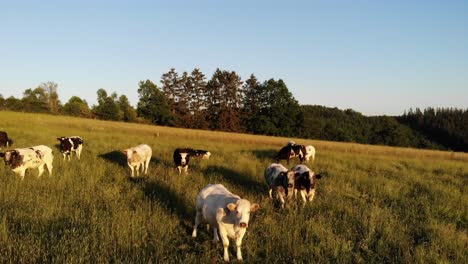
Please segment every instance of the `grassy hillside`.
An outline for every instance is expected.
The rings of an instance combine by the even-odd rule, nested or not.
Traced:
[[[36,178],[37,170],[29,170],[23,182],[0,163],[0,262],[45,262],[74,263],[78,262],[187,263],[222,262],[222,245],[212,243],[212,233],[202,228],[196,240],[191,237],[196,194],[208,183],[222,183],[233,192],[261,205],[260,210],[253,215],[243,245],[243,255],[247,263],[359,262],[364,263],[401,262],[433,263],[437,262],[468,263],[468,154],[294,139],[299,143],[313,144],[317,150],[316,162],[309,166],[315,171],[327,171],[329,176],[321,179],[314,202],[304,208],[296,201],[290,201],[285,209],[278,209],[267,197],[267,191],[262,172],[271,162],[276,151],[290,139],[160,127],[35,114],[0,112],[0,131],[7,131],[15,141],[14,147],[27,147],[44,143],[55,150],[54,172],[51,178],[45,172],[42,178]],[[118,151],[144,142],[154,148],[148,178],[129,179],[129,171]],[[211,150],[212,159],[206,161],[192,160],[188,175],[179,176],[173,166],[172,153],[175,148],[187,146]],[[81,160],[63,161],[55,147],[57,136],[78,135],[84,137],[85,143]],[[235,247],[230,243],[231,260],[235,260]]]

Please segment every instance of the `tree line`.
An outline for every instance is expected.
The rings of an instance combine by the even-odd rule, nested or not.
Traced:
[[[325,140],[408,147],[468,151],[468,110],[441,108],[428,108],[423,111],[410,109],[401,116],[378,116],[368,117],[351,109],[343,110],[315,105],[299,105],[283,80],[270,79],[261,82],[252,73],[244,82],[235,71],[217,69],[209,79],[198,69],[180,73],[173,68],[161,76],[159,84],[150,80],[139,81],[137,90],[139,98],[136,108],[132,106],[126,96],[108,92],[102,88],[97,91],[97,104],[90,107],[85,99],[73,95],[64,105],[60,102],[57,91],[58,85],[53,82],[42,83],[34,89],[26,89],[21,100],[12,96],[5,98],[0,94],[0,110],[36,112],[68,115],[81,117],[179,127],[279,136],[285,136]]]

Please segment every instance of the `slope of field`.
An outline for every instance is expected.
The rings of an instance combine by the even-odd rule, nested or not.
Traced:
[[[278,149],[291,139],[160,127],[35,114],[0,112],[0,131],[7,131],[14,140],[14,147],[26,147],[42,144],[52,147],[55,153],[54,170],[50,178],[47,172],[41,178],[37,178],[37,169],[28,171],[23,182],[0,163],[0,262],[21,263],[25,262],[94,263],[120,262],[131,263],[195,263],[222,262],[222,245],[212,243],[212,233],[201,228],[196,239],[191,238],[196,194],[208,183],[222,183],[233,192],[261,205],[259,211],[253,214],[243,245],[244,260],[248,263],[278,263],[339,262],[380,263],[384,262],[431,263],[437,262],[468,263],[468,154],[294,139],[297,143],[312,144],[317,148],[316,161],[310,167],[315,171],[327,172],[328,176],[321,179],[314,202],[303,208],[298,201],[290,201],[285,209],[281,210],[268,198],[263,173]],[[148,177],[131,179],[120,150],[145,142],[154,149]],[[172,155],[174,148],[186,146],[211,150],[212,158],[203,161],[192,159],[188,175],[179,176],[173,166]],[[81,160],[63,161],[56,147],[56,137],[78,135],[84,138],[85,142]],[[235,261],[235,248],[231,241],[231,259]]]

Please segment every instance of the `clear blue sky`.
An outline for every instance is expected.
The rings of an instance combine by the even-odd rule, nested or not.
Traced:
[[[400,114],[407,108],[434,106],[468,108],[468,1],[324,1],[220,1],[0,1],[0,95],[22,97],[23,90],[36,87],[42,82],[53,81],[59,84],[58,93],[63,104],[74,94],[87,100],[90,105],[96,103],[96,91],[100,88],[127,95],[134,106],[138,100],[137,89],[139,80],[151,79],[159,84],[160,76],[174,66],[178,72],[189,71],[198,66],[209,78],[216,68],[235,70],[245,80],[252,72],[261,80],[280,78],[284,80],[295,97],[302,104],[316,104],[345,109],[350,108],[368,115],[385,114],[389,115]]]

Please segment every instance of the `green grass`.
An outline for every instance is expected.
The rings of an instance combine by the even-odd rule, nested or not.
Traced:
[[[468,154],[293,139],[300,143],[313,144],[317,150],[316,162],[309,166],[315,171],[325,171],[329,175],[320,180],[315,201],[303,208],[298,201],[290,201],[282,211],[268,199],[263,173],[276,151],[290,139],[282,138],[180,129],[35,114],[0,112],[0,131],[7,131],[15,141],[14,147],[26,147],[43,144],[53,147],[55,155],[53,176],[49,177],[47,172],[40,178],[36,178],[37,170],[29,170],[23,182],[1,163],[0,168],[0,263],[17,263],[45,262],[50,263],[105,263],[109,262],[140,263],[222,263],[222,245],[212,243],[212,233],[200,228],[197,239],[191,237],[196,195],[207,183],[222,183],[234,193],[260,204],[261,209],[252,216],[249,228],[243,242],[243,255],[246,263],[395,263],[468,263]],[[129,171],[117,151],[145,142],[153,148],[153,157],[147,178],[129,179]],[[187,146],[210,150],[213,154],[210,160],[192,160],[188,175],[179,176],[173,166],[172,153],[175,148]],[[81,160],[64,161],[55,146],[57,136],[78,135],[84,137],[85,143]],[[235,247],[230,243],[231,260],[235,262]]]

